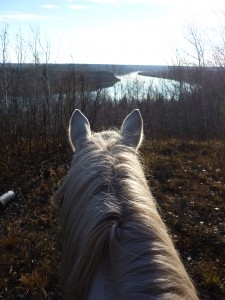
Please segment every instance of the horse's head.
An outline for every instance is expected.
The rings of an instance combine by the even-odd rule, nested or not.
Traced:
[[[94,133],[91,132],[90,124],[87,118],[83,115],[79,109],[75,109],[71,117],[69,124],[69,139],[73,152],[76,154],[87,145],[87,143],[94,140]],[[121,144],[132,148],[136,151],[140,147],[143,137],[143,121],[139,110],[136,109],[126,117],[123,122],[120,130],[118,139]],[[63,182],[61,186],[52,197],[51,202],[56,208],[60,208],[63,200],[64,194],[64,187]],[[100,134],[104,140],[107,136],[106,132],[100,133]]]
[[[120,132],[122,144],[123,143],[128,146],[134,147],[137,150],[140,145],[142,140],[143,134],[143,123],[141,115],[139,110],[136,109],[124,119]],[[73,113],[70,120],[69,129],[69,139],[73,150],[78,150],[82,144],[86,139],[86,141],[90,138],[91,134],[90,124],[88,120],[80,111],[81,110],[76,109]]]
[[[66,299],[143,299],[197,299],[196,291],[175,249],[164,224],[157,210],[157,206],[149,188],[137,150],[141,143],[143,135],[143,122],[139,110],[136,109],[125,118],[119,131],[91,132],[90,124],[88,120],[79,110],[75,110],[71,118],[69,126],[69,138],[74,154],[71,166],[60,187],[53,197],[53,205],[60,207],[60,220],[63,239],[62,275]]]

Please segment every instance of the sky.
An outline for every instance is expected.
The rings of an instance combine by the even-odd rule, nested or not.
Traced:
[[[8,60],[12,62],[16,62],[17,36],[20,31],[22,37],[29,49],[34,49],[35,40],[41,40],[41,49],[49,49],[48,61],[52,63],[122,64],[166,65],[171,64],[177,49],[184,49],[187,45],[184,37],[185,29],[190,24],[196,24],[201,28],[213,28],[218,25],[218,12],[225,11],[225,0],[86,0],[82,1],[76,0],[0,0],[0,36],[7,25],[9,43]],[[24,48],[24,57],[28,60],[32,60],[32,54],[25,54],[30,51]],[[44,60],[46,56],[42,53],[41,60]]]

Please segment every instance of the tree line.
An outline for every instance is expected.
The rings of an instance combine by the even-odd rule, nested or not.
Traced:
[[[89,119],[94,130],[101,130],[105,128],[119,127],[123,119],[133,108],[140,108],[144,120],[145,134],[148,138],[161,138],[199,139],[218,138],[225,139],[225,49],[216,47],[213,58],[210,64],[205,62],[202,42],[196,31],[189,31],[192,40],[188,39],[196,53],[196,62],[191,64],[179,57],[167,73],[160,76],[177,80],[175,84],[167,87],[162,83],[162,87],[149,86],[148,91],[143,92],[142,88],[138,83],[133,82],[124,90],[124,94],[119,97],[116,90],[114,95],[110,94],[100,86],[90,89],[84,80],[84,73],[77,71],[75,64],[69,64],[60,76],[51,72],[49,63],[50,49],[49,45],[42,46],[38,33],[34,34],[34,39],[28,43],[32,59],[32,64],[25,64],[25,51],[26,45],[22,35],[18,35],[16,51],[17,63],[11,64],[8,57],[9,49],[9,35],[7,25],[0,31],[0,48],[1,54],[0,63],[0,141],[2,150],[20,153],[25,150],[32,151],[38,148],[49,150],[53,146],[63,145],[67,142],[65,136],[69,119],[73,110],[78,107]]]

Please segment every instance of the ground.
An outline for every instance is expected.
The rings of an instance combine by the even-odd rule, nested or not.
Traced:
[[[200,299],[225,299],[225,266],[224,245],[225,189],[225,143],[218,140],[203,142],[168,140],[166,141],[148,141],[144,143],[141,152],[147,178],[153,194],[158,204],[161,215],[166,224],[184,263],[197,288]],[[40,151],[29,154],[13,155],[1,149],[0,162],[0,195],[11,189],[16,192],[16,199],[4,207],[0,206],[0,299],[62,299],[62,290],[60,284],[60,271],[61,241],[58,224],[58,211],[51,206],[50,198],[59,181],[67,171],[71,157],[71,152],[60,149],[48,152]]]

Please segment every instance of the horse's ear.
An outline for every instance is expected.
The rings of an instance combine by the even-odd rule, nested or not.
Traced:
[[[139,109],[136,109],[124,119],[121,130],[122,137],[125,144],[127,145],[135,148],[138,149],[142,141],[143,135],[143,122]]]
[[[71,145],[73,150],[75,150],[75,148],[79,148],[79,143],[81,139],[87,138],[91,135],[90,124],[87,118],[82,114],[80,110],[77,109],[76,108],[71,117],[69,125],[69,137]]]

